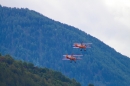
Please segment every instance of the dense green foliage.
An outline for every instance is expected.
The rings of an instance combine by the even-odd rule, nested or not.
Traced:
[[[59,72],[53,71],[46,68],[42,68],[34,67],[35,66],[31,63],[28,63],[20,61],[16,61],[9,55],[5,55],[7,56],[0,56],[0,86],[82,86],[73,79],[71,80],[68,78],[67,78],[64,76]]]
[[[50,19],[34,11],[26,9],[10,8],[0,6],[0,51],[4,54],[8,53],[8,54],[12,55],[15,59],[18,59],[34,63],[34,65],[50,68],[61,72],[67,76],[71,77],[69,78],[74,78],[78,81],[84,86],[89,85],[87,84],[92,83],[96,86],[126,86],[130,85],[130,58],[124,56],[117,52],[112,48],[108,46],[96,38],[78,29],[56,21]],[[62,61],[63,56],[61,55],[66,54],[82,54],[84,55],[82,60],[78,61],[76,62],[78,63],[71,63],[66,61]],[[92,42],[92,48],[82,52],[78,49],[73,49],[72,46],[74,42]]]
[[[93,84],[89,84],[88,86],[95,86]]]

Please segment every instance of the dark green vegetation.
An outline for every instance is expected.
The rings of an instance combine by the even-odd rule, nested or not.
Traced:
[[[89,84],[88,86],[95,86],[93,84]]]
[[[4,56],[0,56],[0,86],[82,86],[73,79],[71,80],[68,78],[67,78],[64,76],[59,72],[53,71],[46,68],[42,68],[34,67],[35,66],[31,63],[28,63],[20,61],[15,61],[10,55],[6,55]]]
[[[130,84],[130,58],[124,56],[117,52],[112,48],[108,46],[96,38],[78,29],[68,25],[57,22],[46,17],[34,11],[26,9],[9,8],[5,7],[0,7],[0,52],[3,54],[7,54],[7,53],[11,55],[16,59],[20,59],[26,61],[31,62],[38,66],[50,68],[61,72],[67,76],[71,78],[75,78],[78,81],[84,86],[88,85],[90,83],[94,84],[96,86],[129,86]],[[78,61],[76,62],[78,63],[71,63],[68,61],[62,61],[63,56],[61,55],[66,54],[72,54],[70,53],[77,54],[82,54],[84,55],[82,60]],[[85,51],[81,51],[78,49],[73,49],[72,46],[74,42],[92,42],[92,48]]]

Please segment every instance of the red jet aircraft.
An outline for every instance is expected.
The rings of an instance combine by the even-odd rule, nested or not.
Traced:
[[[74,43],[73,46],[73,48],[80,48],[82,52],[82,50],[83,48],[85,52],[86,50],[86,48],[92,48],[89,46],[93,43]]]
[[[76,64],[76,60],[81,60],[80,56],[84,56],[82,55],[62,55],[66,58],[61,59],[64,60],[70,60],[70,62],[74,61]],[[75,57],[78,56],[78,58]]]

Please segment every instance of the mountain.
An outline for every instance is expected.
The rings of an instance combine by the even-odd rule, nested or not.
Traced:
[[[17,61],[13,59],[10,55],[6,55],[4,56],[0,56],[0,86],[82,86],[74,80],[75,79],[71,80],[63,75],[59,72],[53,71],[49,69],[45,68],[41,68],[35,67],[32,63],[28,63],[20,61]]]
[[[72,26],[55,21],[43,15],[32,10],[27,9],[12,8],[4,7],[0,6],[0,52],[3,54],[9,54],[15,58],[15,59],[19,59],[25,61],[34,63],[35,66],[51,68],[52,69],[61,72],[70,78],[73,78],[80,82],[82,86],[86,86],[86,84],[91,83],[95,85],[96,86],[126,86],[130,85],[130,58],[126,57],[127,56],[122,55],[95,37],[92,36]],[[71,63],[68,61],[63,61],[62,59],[64,54],[81,54],[83,55],[82,60],[78,61],[75,63]],[[74,42],[89,42],[93,43],[92,48],[88,49],[85,51],[81,51],[78,49],[73,49],[72,46]]]

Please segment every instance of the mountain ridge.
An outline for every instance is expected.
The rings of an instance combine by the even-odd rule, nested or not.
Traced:
[[[70,78],[74,78],[78,81],[84,86],[88,83],[93,83],[97,86],[112,86],[116,85],[120,86],[125,85],[125,86],[130,84],[129,82],[130,78],[129,79],[130,73],[129,75],[130,69],[130,58],[127,57],[115,51],[115,50],[98,39],[72,26],[69,26],[53,20],[46,17],[34,11],[30,11],[29,9],[18,9],[14,8],[0,7],[0,13],[1,11],[0,19],[2,20],[0,24],[1,29],[0,34],[1,34],[0,38],[1,40],[0,45],[0,50],[3,54],[8,53],[17,59],[20,59],[25,61],[32,62],[36,65],[42,67],[46,67],[51,68],[55,70],[57,70],[70,77]],[[83,54],[82,60],[77,62],[76,64],[70,64],[70,62],[64,61],[62,61],[62,55],[65,54],[73,54],[71,53],[78,54]],[[82,52],[78,49],[73,49],[72,46],[74,42],[89,42],[93,43],[92,48]]]

